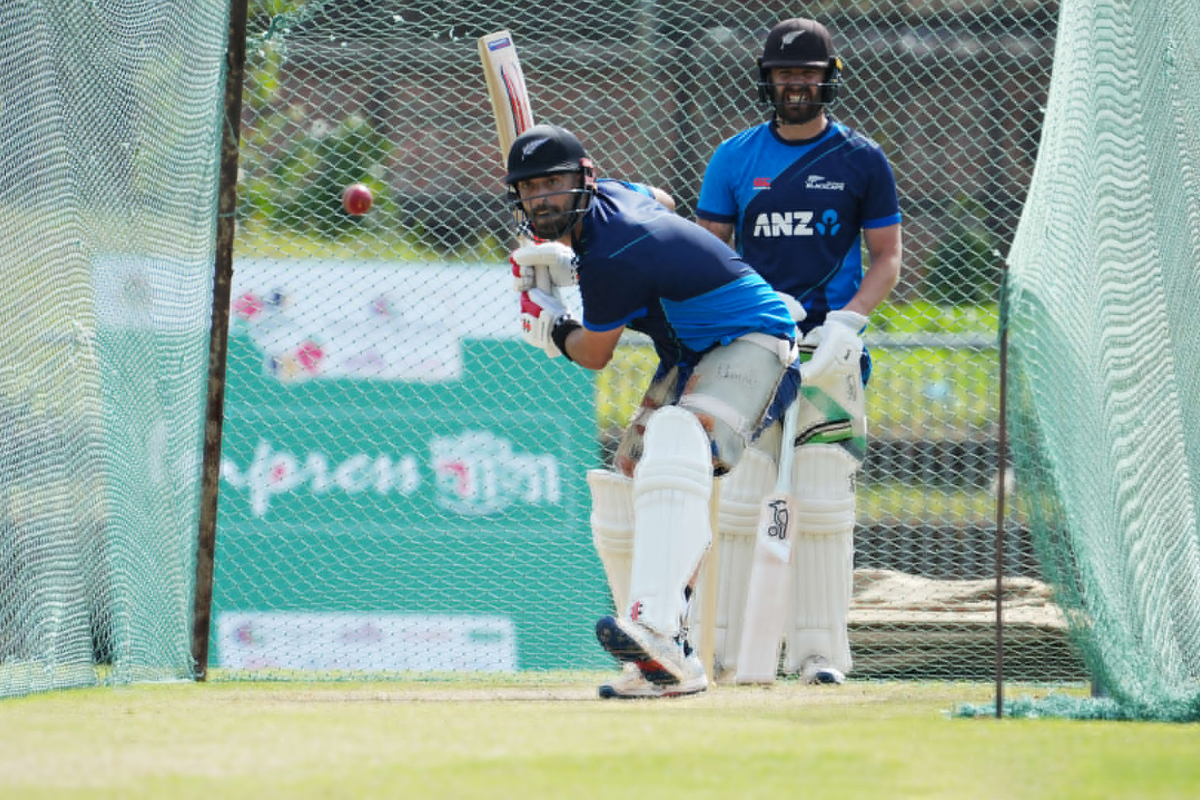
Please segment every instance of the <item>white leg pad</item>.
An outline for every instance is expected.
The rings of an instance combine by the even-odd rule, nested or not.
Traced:
[[[632,494],[632,479],[612,471],[595,469],[586,474],[592,497],[592,507],[590,519],[594,545],[604,569],[617,613],[622,613],[628,608],[634,534],[634,516]]]
[[[722,478],[718,517],[719,547],[718,567],[719,572],[714,633],[714,661],[717,672],[734,672],[742,627],[761,499],[774,486],[776,474],[774,458],[753,446],[746,449],[736,467]],[[698,610],[692,612],[691,631],[705,631],[703,616]],[[710,589],[702,581],[697,592],[702,596]],[[693,609],[703,609],[704,603],[697,603]]]
[[[646,425],[643,454],[633,477],[634,534],[630,589],[629,617],[661,634],[671,636],[679,632],[685,616],[685,588],[692,578],[711,540],[709,501],[713,483],[710,439],[693,413],[668,405],[653,413]]]
[[[793,575],[789,619],[785,621],[786,650],[785,671],[797,672],[808,657],[819,654],[844,673],[849,673],[852,667],[847,625],[853,585],[853,530],[855,522],[855,477],[859,461],[838,445],[804,445],[797,449],[795,458],[793,492],[796,502],[796,532],[792,553]]]

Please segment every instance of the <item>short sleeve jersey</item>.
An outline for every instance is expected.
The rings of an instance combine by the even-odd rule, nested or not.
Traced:
[[[894,174],[881,148],[873,140],[832,119],[822,136],[793,143],[779,137],[770,121],[742,132],[720,143],[707,168],[697,205],[698,218],[734,225],[737,252],[776,288],[797,298],[809,313],[808,326],[821,322],[827,311],[845,306],[857,291],[863,277],[861,230],[898,224],[901,219]]]
[[[777,293],[727,245],[696,224],[664,207],[634,185],[612,180],[601,180],[576,243],[584,327],[601,332],[625,326],[649,336],[665,368],[679,362],[693,363],[714,346],[726,344],[748,333],[761,332],[780,338],[792,338],[795,326]]]

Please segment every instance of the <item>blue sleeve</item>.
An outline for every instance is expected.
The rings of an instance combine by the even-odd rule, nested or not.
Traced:
[[[649,186],[639,183],[616,179],[603,179],[606,180],[611,180],[631,190],[651,198],[656,199]]]
[[[896,183],[892,168],[880,148],[874,148],[875,157],[870,187],[862,215],[862,227],[867,229],[887,227],[891,225],[898,224],[901,220]]]
[[[731,160],[727,158],[728,148],[723,142],[715,151],[706,169],[697,204],[696,216],[701,219],[725,223],[736,223],[738,216],[737,202],[731,187]]]

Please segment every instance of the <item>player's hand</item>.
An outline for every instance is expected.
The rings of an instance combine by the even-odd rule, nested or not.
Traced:
[[[562,354],[553,341],[552,333],[556,325],[562,320],[571,316],[568,310],[558,297],[538,289],[534,288],[520,294],[520,319],[522,334],[526,342],[545,351],[551,359]]]
[[[577,257],[572,248],[555,241],[523,246],[513,251],[510,255],[514,278],[514,290],[525,293],[536,286],[536,269],[540,267],[548,270],[551,286],[572,286],[578,284]]]
[[[860,360],[863,350],[863,343],[858,333],[867,325],[867,317],[856,312],[842,309],[831,311],[827,314],[824,324],[812,330],[804,339],[804,343],[817,345],[812,358],[801,366],[801,381],[806,383],[816,380],[826,373],[832,371],[841,372],[860,369]]]

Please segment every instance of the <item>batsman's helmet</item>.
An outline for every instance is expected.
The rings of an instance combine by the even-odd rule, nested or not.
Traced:
[[[550,124],[538,124],[529,128],[515,139],[508,153],[506,183],[511,186],[520,181],[562,172],[584,172],[585,182],[592,176],[592,164],[578,138],[570,132],[558,126]]]
[[[553,124],[539,124],[530,127],[514,140],[507,155],[505,181],[508,186],[508,201],[518,213],[520,232],[527,233],[528,225],[517,188],[519,182],[558,173],[578,173],[582,176],[581,187],[570,191],[575,197],[569,225],[559,232],[564,233],[580,216],[588,211],[595,193],[595,181],[594,166],[577,137],[565,129]]]
[[[769,32],[765,42],[762,56],[757,59],[759,74],[759,97],[763,103],[772,103],[772,86],[769,70],[776,67],[810,67],[823,68],[826,73],[820,87],[819,102],[824,105],[832,104],[837,98],[841,85],[842,61],[834,52],[831,36],[825,26],[811,19],[793,18],[778,23]]]

